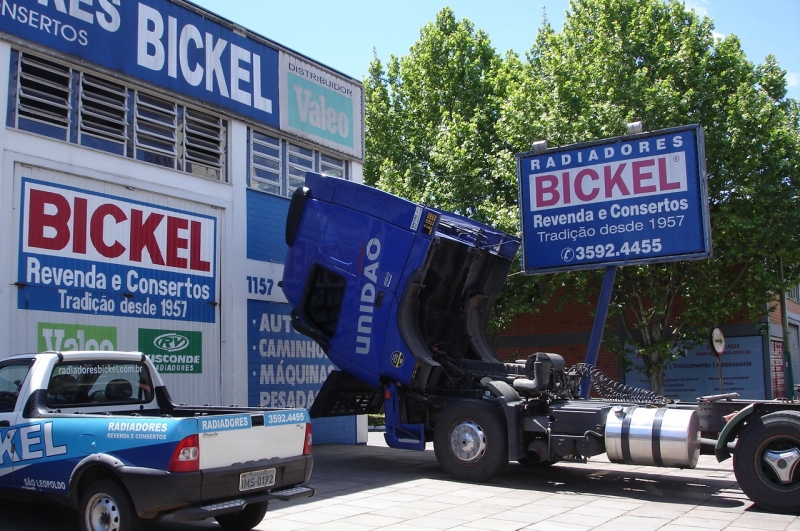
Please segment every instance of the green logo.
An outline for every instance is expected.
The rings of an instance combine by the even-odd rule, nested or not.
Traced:
[[[350,98],[291,73],[287,73],[289,109],[288,121],[291,127],[330,141],[342,146],[352,148],[354,144],[353,135],[353,103]]]
[[[117,340],[117,327],[64,324],[41,322],[38,325],[38,336],[37,347],[39,351],[52,350],[58,351],[81,350],[116,350]]]
[[[138,329],[138,349],[148,356],[160,373],[175,373],[198,374],[202,373],[202,333],[194,331],[181,331],[154,329]]]

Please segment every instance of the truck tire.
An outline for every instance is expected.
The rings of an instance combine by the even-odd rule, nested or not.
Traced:
[[[103,478],[97,480],[90,484],[81,497],[79,510],[80,524],[81,531],[140,531],[144,526],[143,520],[137,515],[134,507],[125,491],[117,482],[110,479]]]
[[[797,513],[800,509],[800,412],[787,411],[772,413],[749,422],[740,435],[734,451],[733,460],[733,468],[740,488],[751,500],[761,507],[770,511],[784,513]]]
[[[501,472],[508,463],[507,430],[500,412],[487,403],[479,400],[462,400],[448,406],[437,421],[434,433],[434,448],[437,459],[443,470],[456,479],[473,482],[483,482]]]
[[[215,519],[224,530],[229,531],[248,531],[260,523],[264,518],[266,514],[268,506],[268,501],[257,503],[249,504],[240,512],[216,516]]]

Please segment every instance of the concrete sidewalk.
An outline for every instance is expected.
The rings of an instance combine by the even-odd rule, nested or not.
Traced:
[[[720,464],[711,456],[702,456],[695,470],[617,465],[610,463],[604,456],[591,458],[587,464],[557,464],[546,469],[530,470],[514,463],[488,484],[478,485],[453,481],[440,470],[431,447],[423,453],[387,448],[382,433],[370,432],[368,445],[315,445],[315,466],[310,483],[317,488],[317,496],[289,502],[272,502],[265,520],[255,528],[262,531],[369,531],[409,531],[453,529],[499,531],[524,530],[564,531],[576,530],[641,531],[659,530],[666,531],[767,531],[800,530],[800,518],[758,511],[737,487],[730,460]],[[77,531],[77,514],[72,510],[6,502],[0,503],[0,528],[4,531]],[[220,528],[212,519],[194,524],[178,524],[167,518],[147,529],[151,531],[194,531]]]
[[[315,446],[315,466],[311,483],[318,489],[315,497],[288,503],[272,503],[267,517],[256,529],[264,531],[312,530],[317,531],[409,531],[454,529],[567,531],[571,530],[648,531],[685,531],[800,530],[800,518],[763,512],[757,509],[737,487],[730,460],[720,464],[711,456],[702,456],[695,470],[617,465],[609,462],[604,456],[592,458],[587,464],[558,464],[543,470],[529,470],[513,462],[499,477],[482,486],[453,481],[441,471],[431,448],[423,452],[397,450],[386,447],[382,433],[370,432],[368,446]],[[202,527],[215,528],[215,524],[207,522]],[[190,529],[182,526],[173,529]]]

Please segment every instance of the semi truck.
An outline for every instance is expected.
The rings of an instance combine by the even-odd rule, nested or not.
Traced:
[[[486,482],[514,460],[533,470],[559,462],[586,462],[589,457],[605,453],[612,462],[653,466],[694,468],[702,451],[715,454],[720,461],[733,456],[733,468],[740,487],[757,504],[771,511],[790,513],[800,510],[800,403],[793,401],[747,401],[730,394],[702,397],[695,403],[674,402],[651,392],[617,383],[585,363],[568,367],[562,355],[537,351],[523,360],[500,361],[485,332],[493,305],[504,285],[520,243],[519,238],[457,214],[414,203],[365,185],[309,172],[304,186],[295,190],[288,211],[285,237],[288,250],[281,286],[292,308],[293,327],[318,342],[339,370],[330,374],[310,409],[311,418],[385,412],[386,440],[390,447],[422,451],[430,441],[441,468],[459,481]],[[581,380],[588,379],[601,398],[580,398]]]

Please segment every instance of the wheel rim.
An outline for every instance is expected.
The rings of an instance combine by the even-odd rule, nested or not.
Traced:
[[[770,438],[763,442],[756,455],[759,460],[758,473],[762,480],[770,484],[773,488],[781,490],[795,490],[800,483],[800,447],[800,443],[797,439],[783,436]]]
[[[475,422],[470,420],[466,420],[458,423],[454,426],[450,433],[449,442],[450,451],[456,459],[463,463],[470,464],[480,461],[486,452],[486,436],[481,426]]]
[[[102,493],[97,493],[88,502],[85,516],[87,529],[94,531],[118,531],[120,527],[120,513],[118,504],[109,496]]]

